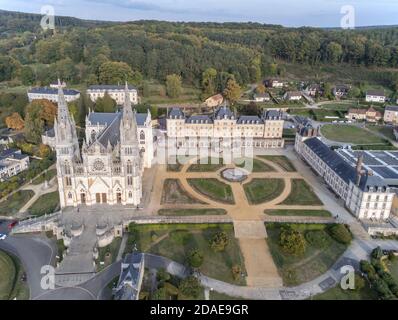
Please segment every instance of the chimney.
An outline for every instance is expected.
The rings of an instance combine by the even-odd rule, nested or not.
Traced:
[[[361,154],[358,158],[356,168],[356,172],[357,176],[356,185],[359,186],[360,182],[363,172],[362,173],[363,159],[363,154]]]

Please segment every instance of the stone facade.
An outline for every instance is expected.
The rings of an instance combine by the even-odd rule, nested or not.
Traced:
[[[98,98],[103,98],[106,92],[111,98],[115,100],[118,105],[122,105],[125,103],[125,99],[126,95],[124,86],[114,85],[94,85],[89,87],[87,93],[92,101],[96,102]],[[132,104],[138,104],[138,92],[136,88],[132,86],[128,86],[128,97]]]
[[[122,111],[112,114],[90,112],[86,119],[86,135],[81,150],[77,138],[75,122],[71,117],[61,88],[59,88],[59,96],[58,115],[54,125],[55,141],[55,148],[57,155],[57,174],[61,207],[84,205],[105,204],[113,205],[117,204],[139,206],[142,196],[142,177],[144,168],[151,165],[153,154],[153,142],[150,113],[145,116],[142,126],[137,126],[137,114],[132,110],[129,92],[126,84],[125,95],[125,102]],[[138,118],[143,119],[142,114]]]

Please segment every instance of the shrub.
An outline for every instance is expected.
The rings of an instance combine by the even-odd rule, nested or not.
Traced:
[[[297,230],[294,230],[290,228],[283,228],[281,231],[280,236],[280,240],[279,242],[283,250],[290,254],[295,255],[303,255],[306,249],[306,243],[303,234]]]
[[[242,271],[241,266],[237,265],[234,265],[232,268],[232,275],[234,280],[236,281],[240,279]]]
[[[329,232],[330,234],[336,241],[347,245],[351,243],[352,239],[352,235],[347,226],[341,224],[337,224],[330,227],[329,228]]]
[[[217,252],[224,251],[229,242],[229,240],[228,236],[226,232],[217,232],[210,241],[210,245],[213,250]]]
[[[367,274],[367,275],[370,281],[371,279],[369,278],[375,278],[377,277],[376,272],[374,268],[368,261],[364,260],[363,259],[360,263],[360,268],[363,273]]]
[[[182,295],[186,297],[190,297],[194,298],[198,297],[200,290],[200,285],[199,281],[196,277],[192,276],[191,276],[181,281],[181,282],[179,286],[179,290]]]
[[[359,291],[363,289],[365,286],[365,281],[363,277],[358,274],[355,274],[355,290]]]
[[[157,289],[154,293],[152,297],[152,300],[166,300],[166,289],[164,288],[161,288]]]
[[[203,263],[204,258],[202,253],[197,249],[193,249],[188,253],[187,260],[190,267],[195,268],[200,268],[200,267]]]
[[[157,275],[157,280],[160,282],[164,282],[169,281],[171,277],[169,273],[163,268],[162,268],[158,270]]]
[[[326,233],[325,235],[325,232],[321,230],[316,230],[314,231],[310,231],[306,232],[305,237],[305,238],[308,242],[310,244],[314,246],[319,248],[323,248],[327,247],[330,243],[330,239]]]
[[[371,256],[372,258],[380,260],[383,256],[383,252],[380,246],[376,248],[372,251]]]

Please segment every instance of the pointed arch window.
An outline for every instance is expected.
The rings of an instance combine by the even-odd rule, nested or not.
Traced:
[[[128,160],[127,165],[127,174],[133,174],[133,166],[130,160]]]
[[[70,173],[71,175],[71,170],[70,165],[68,161],[65,161],[64,164],[64,170],[65,174],[69,175]]]
[[[141,131],[140,134],[140,140],[145,140],[145,135],[144,131]]]
[[[94,130],[92,130],[91,135],[91,142],[95,141],[96,139],[96,131]]]

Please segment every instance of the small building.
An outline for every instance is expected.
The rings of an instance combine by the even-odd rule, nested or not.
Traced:
[[[264,85],[269,88],[283,88],[285,84],[283,84],[285,83],[276,79],[267,79],[264,81]]]
[[[379,111],[375,110],[372,106],[368,109],[359,109],[353,108],[349,109],[348,113],[346,116],[347,119],[352,120],[363,120],[368,122],[372,122],[374,123],[379,121],[382,119],[382,115]]]
[[[298,101],[302,99],[302,93],[298,91],[289,91],[284,94],[283,99],[287,101]]]
[[[212,96],[207,99],[206,99],[205,103],[207,107],[212,108],[218,107],[223,104],[224,100],[224,96],[223,98],[222,94],[217,94]]]
[[[36,88],[32,88],[32,89],[28,91],[28,97],[30,103],[34,100],[45,99],[55,103],[58,103],[58,88],[44,87],[38,87]],[[69,102],[74,101],[80,98],[80,92],[76,90],[72,89],[65,89],[64,91],[64,95],[66,102]]]
[[[384,103],[386,102],[386,98],[384,90],[370,90],[366,92],[366,102]]]
[[[323,93],[323,92],[322,88],[320,84],[311,84],[305,89],[305,93],[310,96],[312,97],[316,97],[318,95],[322,95]]]
[[[54,150],[56,146],[56,144],[55,133],[54,128],[52,128],[46,131],[42,134],[42,142],[43,144],[48,146],[52,149]]]
[[[254,94],[254,101],[257,102],[269,102],[271,99],[270,95],[268,94],[270,93],[264,93],[262,94]]]
[[[134,253],[126,256],[124,260],[121,265],[121,271],[118,283],[114,290],[114,296],[115,300],[139,300],[139,295],[141,288],[144,274],[145,266],[145,260],[143,254]]]
[[[114,100],[116,101],[117,105],[123,105],[125,102],[125,86],[121,85],[91,85],[87,91],[87,93],[92,101],[96,102],[98,98],[103,98],[106,92]],[[130,96],[130,100],[133,105],[138,104],[138,90],[134,86],[128,85],[128,91]]]
[[[28,155],[22,154],[21,150],[17,149],[9,148],[11,149],[4,149],[0,154],[0,181],[4,181],[11,177],[16,175],[25,170],[28,169],[30,162]]]
[[[338,98],[346,97],[348,94],[351,88],[350,86],[346,85],[336,85],[333,89],[333,95]]]
[[[394,124],[398,124],[398,105],[396,106],[388,106],[385,108],[384,117],[384,121],[385,123]]]

